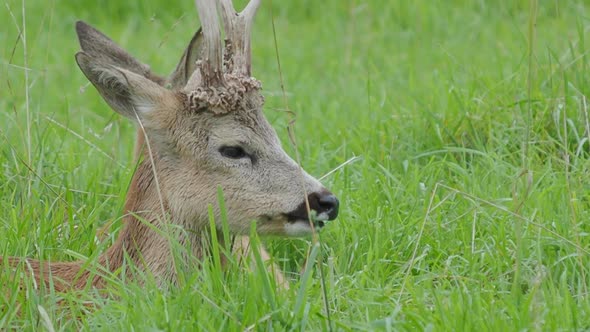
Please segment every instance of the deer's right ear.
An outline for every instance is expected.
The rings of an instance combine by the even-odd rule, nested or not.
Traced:
[[[144,77],[133,72],[108,64],[102,62],[93,58],[84,52],[78,52],[76,55],[76,60],[81,70],[98,91],[111,108],[120,114],[135,121],[141,120],[144,125],[152,127],[155,125],[154,120],[154,111],[160,108],[167,107],[174,107],[177,100],[175,93],[164,88]]]
[[[172,88],[179,89],[184,87],[193,73],[197,69],[196,63],[201,56],[203,45],[203,36],[202,29],[199,29],[192,38],[182,56],[175,70],[168,78],[167,82]]]

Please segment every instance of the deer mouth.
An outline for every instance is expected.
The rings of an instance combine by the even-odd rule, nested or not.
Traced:
[[[308,195],[306,201],[302,202],[297,208],[286,215],[289,224],[294,225],[303,226],[299,224],[307,225],[310,230],[313,227],[318,228],[322,228],[327,221],[334,220],[338,215],[339,205],[339,201],[333,194],[326,190],[318,192],[314,192]]]
[[[315,210],[311,210],[309,214],[308,213],[302,214],[304,213],[292,213],[286,214],[286,218],[290,224],[298,224],[305,225],[311,228],[312,224],[316,228],[322,228],[325,226],[326,222],[330,220],[330,219],[327,213],[323,213],[317,214]]]

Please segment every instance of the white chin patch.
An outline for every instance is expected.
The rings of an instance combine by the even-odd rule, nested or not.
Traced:
[[[303,221],[298,221],[294,222],[285,224],[285,233],[289,236],[303,236],[310,235],[312,232],[311,226],[307,222]]]
[[[318,214],[316,218],[316,220],[318,220],[325,221],[329,219],[328,213],[327,212],[323,212],[319,214]]]
[[[297,220],[294,222],[290,222],[285,225],[285,231],[286,235],[295,237],[300,236],[304,236],[312,234],[312,228],[308,221],[302,220]],[[316,231],[319,231],[325,225],[325,221],[329,220],[329,216],[327,212],[323,212],[312,218],[315,220],[314,225]]]

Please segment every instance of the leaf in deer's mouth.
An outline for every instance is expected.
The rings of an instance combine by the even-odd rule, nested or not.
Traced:
[[[312,228],[311,227],[309,220],[297,219],[299,220],[291,221],[290,222],[290,223],[295,224],[301,224],[307,226],[308,228]],[[317,220],[313,222],[313,226],[318,229],[320,229],[324,227],[325,226],[325,222],[320,220]]]
[[[322,213],[318,215],[316,211],[315,210],[311,210],[309,214],[309,216],[314,226],[315,227],[319,228],[323,228],[324,227],[327,220],[328,220],[328,216],[324,213]],[[309,222],[308,216],[304,216],[288,215],[289,222],[294,223],[302,223],[307,225],[311,227],[310,224],[310,220]]]

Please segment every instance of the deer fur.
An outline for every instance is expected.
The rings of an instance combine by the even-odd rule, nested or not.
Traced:
[[[56,291],[106,286],[102,271],[117,272],[127,258],[135,266],[153,275],[161,284],[174,283],[177,279],[169,241],[171,236],[191,251],[195,258],[203,259],[208,252],[209,206],[213,206],[217,228],[221,229],[221,213],[217,196],[219,187],[223,190],[229,229],[237,237],[233,250],[243,260],[249,249],[248,233],[252,221],[260,235],[305,236],[322,227],[325,221],[334,219],[338,211],[338,200],[315,179],[306,173],[285,153],[275,132],[262,113],[263,100],[259,82],[250,76],[250,29],[259,1],[253,0],[240,14],[234,11],[230,1],[222,1],[220,7],[226,32],[225,48],[222,47],[216,0],[196,1],[203,26],[192,38],[174,72],[167,79],[153,73],[148,66],[138,61],[105,35],[83,22],[78,22],[76,28],[82,51],[76,54],[76,60],[81,70],[113,110],[138,124],[138,130],[135,154],[139,163],[126,197],[124,225],[113,245],[100,255],[95,269],[87,269],[84,262],[42,262],[31,259],[6,258],[8,265],[24,264],[37,283],[52,285]],[[287,284],[277,268],[272,266],[278,284]],[[262,258],[269,260],[268,253],[261,251]]]

